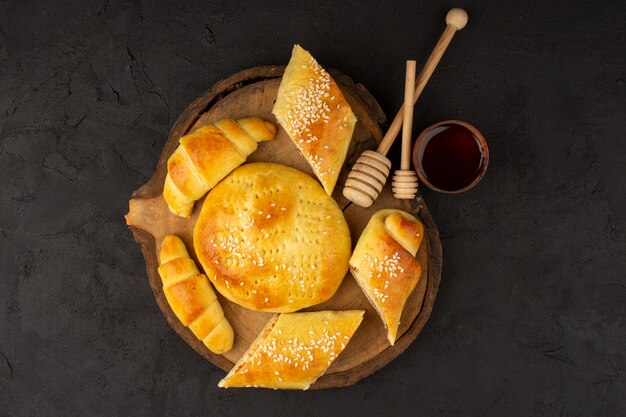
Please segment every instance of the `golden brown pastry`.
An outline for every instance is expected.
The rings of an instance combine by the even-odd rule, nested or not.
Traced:
[[[276,131],[276,125],[257,118],[247,118],[237,120],[225,119],[210,125],[203,126],[181,138],[180,144],[168,160],[168,173],[165,181],[163,195],[171,212],[182,217],[189,217],[191,213],[195,202],[233,170],[244,162],[249,155],[257,149],[257,143],[273,139]]]
[[[292,52],[292,56],[283,76],[273,110],[274,115],[307,160],[328,194],[332,194],[347,153],[357,119],[336,83],[308,52],[296,44]]]
[[[415,217],[403,211],[394,209],[385,209],[374,214],[360,237],[350,260],[350,269],[357,282],[379,314],[388,330],[388,338],[392,346],[395,342],[402,312],[407,299],[419,281],[421,274],[421,265],[415,257],[423,237],[423,226]]]
[[[296,169],[272,163],[253,163],[239,167],[213,189],[206,197],[194,230],[194,247],[200,263],[217,290],[228,299],[248,309],[269,312],[291,312],[326,301],[335,293],[347,272],[351,246],[350,233],[342,212],[333,199],[326,194],[317,181]]]
[[[364,310],[351,310],[349,311],[328,311],[282,314],[274,316],[242,357],[223,380],[217,386],[226,388],[235,387],[260,387],[278,389],[300,389],[305,390],[320,377],[343,350],[362,321]]]
[[[234,336],[232,327],[227,320],[212,288],[206,276],[199,272],[194,261],[190,258],[183,242],[176,235],[168,235],[163,240],[160,252],[160,266],[158,270],[162,280],[164,293],[170,307],[182,324],[189,328],[212,352],[220,354],[228,351],[232,348]]]

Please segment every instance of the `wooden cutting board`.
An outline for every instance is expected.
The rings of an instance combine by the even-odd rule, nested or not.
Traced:
[[[311,389],[349,386],[384,366],[406,349],[415,338],[429,318],[440,282],[442,254],[437,228],[420,195],[414,201],[398,200],[393,197],[389,181],[372,208],[364,209],[348,202],[341,194],[349,170],[362,151],[375,148],[382,137],[381,125],[386,119],[378,104],[362,85],[356,85],[347,76],[335,71],[330,71],[358,119],[346,162],[335,189],[333,196],[343,210],[350,229],[354,246],[372,214],[383,208],[398,208],[413,213],[423,222],[427,236],[416,255],[422,266],[422,275],[404,310],[395,346],[390,346],[382,322],[349,272],[336,294],[329,301],[306,310],[330,310],[364,309],[366,313],[362,324],[345,350]],[[167,304],[158,272],[158,254],[162,238],[171,233],[181,237],[187,246],[192,257],[198,261],[193,250],[192,234],[203,200],[197,203],[190,219],[183,219],[170,213],[162,196],[163,185],[167,169],[167,160],[178,145],[179,138],[197,127],[225,118],[237,118],[255,116],[277,123],[271,112],[285,67],[269,66],[249,69],[233,75],[219,82],[191,104],[178,118],[165,145],[155,173],[149,182],[133,193],[126,220],[142,250],[145,260],[149,281],[157,302],[172,328],[194,349],[205,358],[225,371],[229,370],[242,355],[271,317],[272,313],[261,313],[245,309],[218,295],[225,313],[235,332],[235,342],[232,350],[223,355],[217,355],[211,352],[185,327],[180,323]],[[274,141],[261,143],[258,150],[249,157],[248,162],[259,161],[279,163],[296,168],[315,177],[309,166],[280,126]]]

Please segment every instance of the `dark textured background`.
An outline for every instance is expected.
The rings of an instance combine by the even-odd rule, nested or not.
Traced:
[[[584,2],[534,0],[515,3],[493,1],[347,2],[335,5],[319,1],[235,2],[0,1],[0,416],[293,416],[335,415],[506,416],[626,416],[626,3],[622,1]],[[439,225],[444,251],[443,280],[431,319],[409,350],[379,372],[350,388],[315,392],[277,392],[261,390],[220,390],[215,386],[224,374],[200,357],[169,328],[150,291],[142,257],[123,221],[130,195],[151,176],[171,125],[188,103],[221,78],[251,66],[287,63],[293,42],[301,42],[324,66],[337,68],[367,86],[389,116],[394,114],[402,99],[404,59],[415,58],[421,66],[441,32],[446,10],[455,5],[467,7],[471,22],[455,39],[415,109],[415,132],[441,119],[458,118],[475,124],[487,137],[493,157],[487,174],[479,186],[464,195],[446,196],[424,190],[424,196]]]

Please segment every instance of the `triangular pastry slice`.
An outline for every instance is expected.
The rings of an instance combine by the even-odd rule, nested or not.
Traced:
[[[421,276],[421,265],[415,257],[423,238],[423,226],[415,217],[403,211],[394,209],[385,209],[374,214],[361,235],[349,262],[351,272],[355,279],[379,314],[388,330],[388,338],[392,346],[395,342],[398,328],[405,303],[416,286]]]
[[[299,46],[295,45],[288,65],[285,70],[278,92],[273,112],[279,122],[308,162],[328,194],[332,194],[345,159],[357,119],[336,83],[308,52]]]
[[[359,310],[327,311],[292,313],[284,313],[273,317],[247,351],[223,380],[217,385],[224,388],[237,387],[258,387],[278,389],[306,389],[317,380],[344,349],[361,322],[365,311]]]

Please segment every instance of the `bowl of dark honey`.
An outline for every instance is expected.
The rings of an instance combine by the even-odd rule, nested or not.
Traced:
[[[486,172],[489,160],[489,152],[487,144],[481,133],[473,126],[465,122],[457,120],[446,120],[430,126],[419,135],[413,151],[413,162],[421,182],[429,188],[435,191],[451,194],[461,193],[474,187],[482,178]]]

